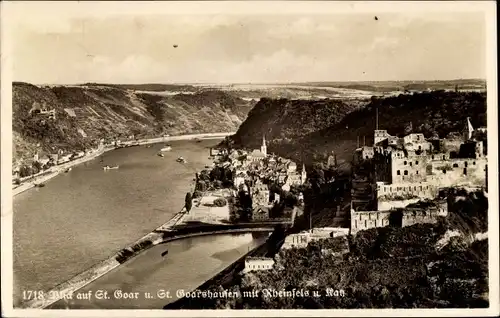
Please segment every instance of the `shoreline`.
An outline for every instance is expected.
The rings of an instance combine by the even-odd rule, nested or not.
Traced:
[[[76,275],[72,278],[50,289],[43,294],[48,295],[55,295],[57,296],[38,300],[30,300],[20,303],[17,308],[22,309],[43,309],[63,299],[65,295],[70,295],[108,273],[138,256],[145,251],[153,247],[176,240],[200,236],[218,235],[238,233],[261,232],[273,232],[272,228],[263,227],[236,229],[213,229],[207,228],[206,231],[196,231],[197,227],[193,227],[191,233],[183,233],[175,234],[175,230],[172,231],[173,235],[170,237],[164,237],[164,233],[170,231],[172,227],[182,220],[187,213],[184,206],[181,211],[177,212],[174,216],[165,223],[157,228],[106,259],[99,262],[88,269]],[[125,261],[121,262],[117,260],[122,250],[127,250],[134,251]],[[139,246],[148,240],[152,243],[142,247],[135,252],[133,247]]]
[[[46,299],[34,299],[20,302],[16,307],[20,309],[43,309],[53,304],[62,299],[66,295],[71,294],[84,287],[99,278],[131,260],[146,250],[157,245],[169,242],[175,240],[197,236],[223,234],[226,232],[243,232],[242,230],[226,229],[221,230],[213,229],[209,229],[198,231],[194,227],[192,233],[181,233],[175,234],[175,230],[171,230],[177,223],[182,222],[187,212],[184,206],[182,209],[161,225],[142,237],[122,248],[117,252],[80,273],[48,290],[44,294],[48,296]],[[202,134],[155,138],[139,141],[139,143],[133,145],[142,145],[174,140],[183,140],[196,138],[213,139],[217,139],[228,135],[232,133],[214,133],[210,134]],[[117,148],[104,148],[104,147],[89,156],[61,165],[58,170],[30,182],[33,184],[41,179],[48,180],[54,177],[69,167],[91,160],[99,156],[108,151],[114,150]],[[130,251],[131,253],[124,260],[120,260],[123,251]],[[165,237],[165,233],[171,231],[173,235],[170,237]],[[250,229],[249,231],[255,231],[255,229]],[[257,230],[263,231],[263,228]]]
[[[102,147],[95,152],[88,155],[60,165],[51,168],[47,170],[48,173],[34,178],[34,179],[22,184],[15,188],[12,188],[12,197],[18,196],[17,195],[35,187],[35,184],[46,182],[62,173],[67,169],[89,161],[94,159],[109,151],[115,150],[120,148],[116,146],[106,147]],[[224,132],[222,133],[214,133],[192,134],[175,136],[151,138],[140,140],[136,143],[130,141],[122,142],[122,145],[129,146],[136,146],[152,144],[171,141],[179,141],[200,138],[198,139],[206,140],[223,138],[234,134],[236,132]]]

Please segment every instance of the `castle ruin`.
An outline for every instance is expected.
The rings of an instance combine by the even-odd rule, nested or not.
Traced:
[[[422,133],[412,133],[401,138],[391,135],[385,130],[375,129],[373,146],[364,146],[355,150],[353,161],[353,174],[351,196],[351,233],[370,228],[386,226],[391,223],[390,216],[396,211],[402,211],[401,221],[394,221],[402,226],[425,222],[432,222],[437,216],[446,214],[446,208],[442,206],[434,209],[426,208],[410,209],[409,206],[423,200],[434,200],[438,197],[439,189],[457,187],[486,189],[487,158],[483,145],[483,141],[478,140],[473,136],[475,131],[468,117],[460,138],[426,139]]]

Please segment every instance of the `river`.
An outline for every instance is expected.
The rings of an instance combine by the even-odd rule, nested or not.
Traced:
[[[249,233],[247,234],[219,235],[184,239],[159,245],[145,251],[133,259],[74,293],[72,299],[61,300],[48,307],[48,309],[160,309],[165,305],[178,299],[177,292],[182,290],[191,291],[218,273],[252,249],[264,243],[270,233]],[[139,293],[137,298],[127,299],[114,297],[116,290],[125,293]],[[90,291],[93,295],[91,299],[77,299],[76,294],[84,294]],[[99,290],[108,292],[109,299],[96,299]],[[161,293],[170,292],[171,298],[164,298]],[[152,298],[145,298],[146,291],[151,294]],[[161,255],[168,249],[168,254],[164,256]]]
[[[171,141],[173,151],[165,153],[164,158],[155,155],[165,144],[156,144],[151,147],[144,146],[120,149],[106,153],[98,158],[75,167],[68,173],[64,173],[47,182],[45,187],[32,189],[18,195],[14,199],[13,237],[14,285],[14,305],[20,304],[22,291],[47,290],[67,280],[120,250],[165,222],[181,209],[185,194],[192,188],[194,173],[209,163],[209,147],[217,144],[219,140],[202,140],[201,142],[191,141]],[[207,246],[203,249],[188,249],[188,254],[199,250],[201,257],[210,257],[215,253],[223,253],[224,249],[220,242],[211,238],[203,237],[199,242],[214,242],[214,247]],[[247,249],[254,241],[241,241],[235,246],[228,244],[226,250]],[[215,272],[231,262],[227,259],[207,269]],[[103,171],[102,165],[120,165],[118,170]],[[175,161],[178,156],[182,156],[188,161],[185,165]],[[186,281],[186,286],[196,285],[200,277],[195,277],[192,282]],[[175,249],[176,244],[189,244],[184,240],[170,243]],[[140,281],[138,276],[130,283]],[[154,259],[151,266],[158,266]],[[199,238],[192,238],[190,242],[195,242]],[[154,253],[155,248],[145,253]],[[138,275],[146,275],[146,271]]]

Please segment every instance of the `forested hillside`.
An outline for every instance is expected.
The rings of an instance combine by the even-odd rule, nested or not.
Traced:
[[[468,116],[474,127],[486,126],[486,93],[433,91],[410,94],[401,94],[397,96],[380,98],[374,97],[363,105],[346,104],[342,101],[264,100],[257,104],[232,140],[237,146],[254,147],[259,144],[264,132],[269,142],[269,150],[278,154],[311,164],[325,159],[332,151],[336,153],[340,164],[350,161],[359,138],[359,144],[371,145],[373,141],[373,132],[376,127],[376,112],[378,108],[379,129],[386,129],[390,134],[399,135],[411,132],[422,132],[428,137],[438,135],[443,138],[450,133],[461,131]]]
[[[139,137],[156,137],[162,134],[181,134],[235,131],[245,118],[253,103],[234,96],[229,93],[210,90],[187,94],[168,94],[131,90],[126,87],[108,85],[104,86],[93,84],[86,86],[37,86],[25,83],[13,83],[13,110],[14,160],[19,161],[32,157],[35,152],[52,152],[57,149],[68,150],[82,150],[96,144],[99,139],[126,138],[132,135]],[[52,120],[32,112],[38,108],[56,111],[56,118]],[[158,89],[166,87],[151,87],[146,85],[140,88],[153,88]]]

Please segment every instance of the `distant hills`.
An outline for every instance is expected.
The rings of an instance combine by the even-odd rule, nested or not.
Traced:
[[[455,88],[462,90],[485,90],[486,86],[486,81],[482,79],[456,79],[454,80],[415,81],[370,81],[348,82],[316,82],[296,83],[301,85],[317,87],[318,86],[333,87],[364,90],[376,92],[406,91],[447,90],[455,90]]]
[[[229,83],[225,84],[205,83],[166,84],[160,83],[124,84],[90,83],[81,84],[81,86],[105,86],[135,90],[161,91],[176,90],[187,90],[200,87],[231,87],[252,86],[255,88],[261,87],[282,86],[305,86],[316,87],[346,88],[373,91],[389,91],[410,89],[413,90],[425,90],[429,89],[433,90],[448,89],[454,90],[457,85],[461,89],[484,89],[486,85],[486,80],[482,79],[455,79],[451,80],[413,80],[391,81],[329,81],[307,82],[273,83]]]

